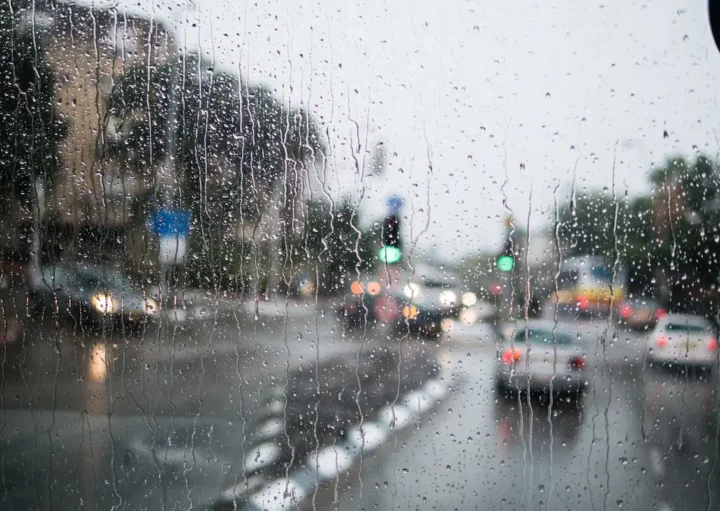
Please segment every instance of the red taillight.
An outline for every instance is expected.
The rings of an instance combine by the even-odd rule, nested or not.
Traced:
[[[579,309],[584,310],[588,309],[589,305],[589,299],[585,296],[579,296],[577,302]]]
[[[503,352],[502,357],[504,363],[509,365],[512,362],[516,362],[520,359],[522,351],[518,348],[508,349]]]
[[[655,313],[655,317],[658,319],[662,319],[667,313],[664,309],[660,308],[658,309],[657,309]]]
[[[571,369],[576,370],[584,370],[586,366],[586,364],[585,360],[581,357],[575,357],[570,360],[570,365]]]
[[[623,305],[620,310],[620,314],[622,318],[626,319],[630,317],[632,313],[632,308],[628,305]]]
[[[660,336],[657,340],[656,342],[659,347],[661,347],[661,348],[666,346],[668,342],[667,338],[664,336]]]
[[[718,342],[716,338],[711,338],[708,342],[707,347],[711,350],[716,350],[718,347]]]

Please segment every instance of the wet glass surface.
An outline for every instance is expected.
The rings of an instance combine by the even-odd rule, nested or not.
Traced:
[[[588,5],[568,1],[475,5],[465,2],[292,2],[7,0],[0,10],[0,509],[240,509],[244,510],[495,509],[716,509],[720,504],[720,364],[720,173],[716,104],[720,63],[703,2],[616,2]]]

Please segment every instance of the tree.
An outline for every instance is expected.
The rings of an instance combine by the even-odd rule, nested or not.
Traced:
[[[241,204],[243,214],[248,217],[257,216],[268,203],[273,189],[281,178],[290,181],[306,160],[322,150],[320,135],[313,119],[301,110],[285,108],[265,86],[242,83],[235,76],[215,71],[197,55],[192,53],[183,55],[154,69],[141,65],[131,68],[110,92],[109,113],[119,120],[118,127],[121,135],[108,151],[110,155],[121,160],[127,166],[150,177],[159,164],[169,159],[176,170],[177,184],[182,205],[212,215],[211,208],[220,214]],[[168,155],[169,129],[175,141],[173,154]],[[171,103],[176,113],[172,115]]]
[[[36,179],[41,178],[47,188],[51,185],[59,164],[57,144],[65,134],[63,123],[55,116],[54,103],[53,74],[46,60],[40,37],[33,37],[31,25],[27,20],[29,12],[19,8],[22,2],[3,2],[0,6],[0,139],[4,143],[0,152],[0,187],[4,192],[6,200],[0,201],[0,209],[9,207],[8,199],[16,199],[27,213],[31,209],[34,195],[33,187]]]
[[[357,210],[350,199],[344,198],[333,206],[328,201],[317,199],[308,202],[305,223],[305,242],[298,242],[298,255],[302,255],[302,251],[306,250],[307,265],[311,268],[318,268],[320,280],[317,284],[327,292],[341,292],[345,287],[345,283],[356,278],[357,272],[365,273],[372,270],[376,263],[374,247],[375,241],[381,239],[377,230],[363,231],[359,228],[361,221]]]
[[[297,200],[300,189],[306,181],[306,162],[322,152],[320,133],[314,120],[302,110],[286,108],[266,87],[242,82],[235,76],[216,71],[195,53],[182,55],[153,69],[140,64],[132,68],[116,83],[109,97],[109,113],[115,120],[119,137],[108,149],[108,155],[153,182],[158,191],[172,187],[175,192],[154,197],[158,206],[191,209],[206,274],[219,276],[221,262],[219,258],[229,244],[235,244],[235,228],[238,222],[256,222],[274,204],[279,210],[281,260],[286,258],[296,234]],[[168,196],[175,196],[172,204],[167,204]],[[266,253],[269,247],[254,247]]]

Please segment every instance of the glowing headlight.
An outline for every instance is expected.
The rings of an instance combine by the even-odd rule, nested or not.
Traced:
[[[417,298],[420,294],[420,286],[414,283],[408,283],[404,288],[404,293],[406,297],[411,298]]]
[[[461,297],[461,302],[464,306],[469,307],[471,307],[477,303],[477,298],[474,292],[465,292]]]
[[[103,294],[98,294],[93,297],[91,301],[94,308],[101,313],[105,313],[110,314],[116,312],[116,302],[111,296]]]
[[[153,299],[149,298],[148,297],[145,301],[145,310],[147,314],[153,314],[157,313],[158,309],[157,303]]]
[[[439,298],[438,298],[441,305],[448,307],[453,305],[456,303],[457,297],[456,293],[450,290],[445,290],[440,293]]]

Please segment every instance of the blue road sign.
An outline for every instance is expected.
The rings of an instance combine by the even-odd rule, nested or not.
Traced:
[[[387,204],[388,208],[391,212],[395,212],[399,211],[402,207],[403,203],[403,199],[397,196],[393,195],[388,199]]]
[[[167,210],[162,209],[150,214],[149,222],[153,230],[158,236],[165,237],[169,236],[176,237],[185,237],[189,234],[191,216],[189,211]]]

